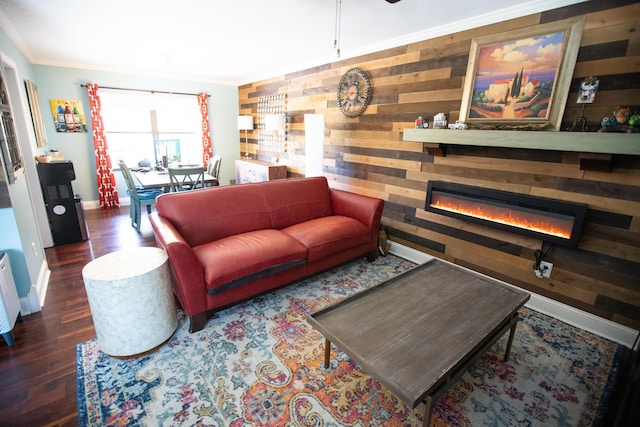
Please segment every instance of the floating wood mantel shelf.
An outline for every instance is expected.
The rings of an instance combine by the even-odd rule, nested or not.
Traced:
[[[580,167],[584,170],[610,170],[613,155],[640,155],[640,133],[561,132],[543,131],[473,130],[427,129],[408,128],[403,130],[403,141],[422,142],[430,155],[437,156],[446,156],[446,145],[459,145],[564,151],[580,153]]]

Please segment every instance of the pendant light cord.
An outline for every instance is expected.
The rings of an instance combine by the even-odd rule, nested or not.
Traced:
[[[336,49],[337,57],[340,58],[340,41],[341,19],[341,6],[342,0],[336,0],[336,15],[335,20],[334,43],[334,49]]]

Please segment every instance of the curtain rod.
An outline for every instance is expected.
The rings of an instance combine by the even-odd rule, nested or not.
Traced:
[[[153,94],[157,93],[160,94],[180,95],[193,96],[198,96],[198,93],[191,93],[177,92],[169,91],[149,90],[141,89],[123,88],[103,86],[98,85],[98,87],[104,89],[119,90],[126,91],[145,92]],[[86,88],[86,84],[79,85]],[[207,97],[210,97],[210,94],[206,94]]]

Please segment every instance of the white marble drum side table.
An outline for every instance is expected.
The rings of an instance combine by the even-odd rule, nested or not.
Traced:
[[[98,346],[106,354],[116,357],[130,357],[153,350],[168,340],[178,327],[178,321],[167,254],[163,249],[148,247],[140,247],[127,250],[117,251],[98,258],[90,262],[83,268],[82,273],[97,337]]]

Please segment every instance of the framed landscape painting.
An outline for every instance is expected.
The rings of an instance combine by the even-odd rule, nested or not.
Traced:
[[[577,19],[570,19],[507,32],[472,40],[460,113],[460,117],[470,128],[483,129],[544,129],[559,130],[567,98],[584,25],[584,17]]]

